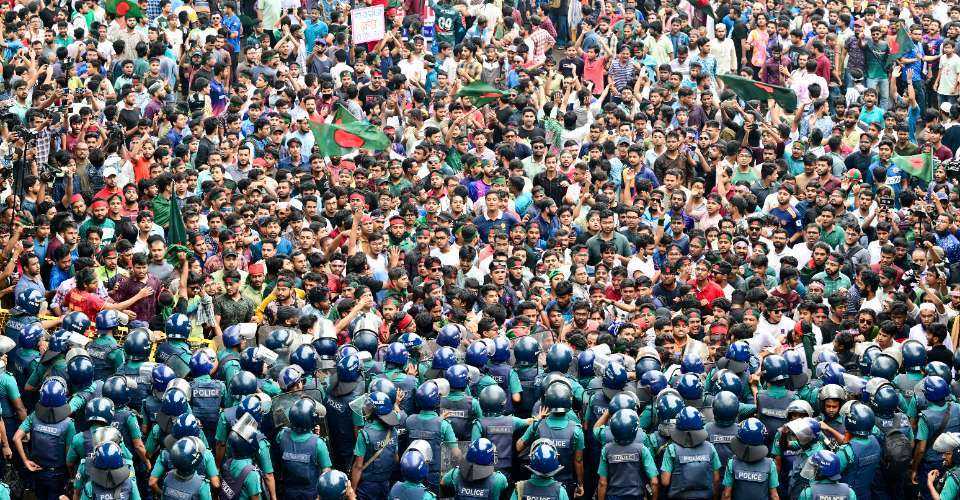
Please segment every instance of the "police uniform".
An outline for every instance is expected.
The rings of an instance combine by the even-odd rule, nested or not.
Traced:
[[[766,429],[774,430],[778,429],[787,422],[787,408],[796,398],[795,393],[786,389],[784,386],[772,384],[765,389],[758,392],[756,399],[756,407],[758,411],[758,418],[764,425]]]
[[[510,415],[514,414],[513,396],[517,394],[522,394],[522,387],[516,371],[507,363],[491,363],[488,367],[487,373],[494,382],[503,390],[506,395],[506,402],[504,414]]]
[[[514,414],[521,418],[530,418],[532,415],[532,410],[539,396],[538,389],[536,385],[541,375],[540,368],[536,365],[518,364],[514,369],[516,373],[519,386],[520,386],[521,402],[514,406]],[[510,399],[508,391],[508,400]]]
[[[446,420],[452,427],[458,441],[462,442],[469,441],[473,422],[483,417],[482,411],[478,400],[463,391],[457,391],[451,390],[450,394],[445,398],[443,398],[440,405],[441,411],[447,413]]]
[[[167,340],[159,344],[156,349],[155,356],[156,362],[165,364],[171,368],[178,377],[185,377],[189,372],[189,366],[191,355],[191,350],[188,343],[184,340],[167,338]]]
[[[212,495],[210,483],[200,475],[196,473],[192,474],[189,478],[182,478],[174,471],[170,471],[164,476],[161,487],[161,500],[212,500]]]
[[[562,469],[553,477],[558,481],[563,484],[569,493],[575,490],[577,486],[577,478],[575,477],[574,460],[575,452],[585,450],[585,440],[582,428],[570,420],[567,415],[573,413],[569,411],[562,415],[552,414],[546,418],[535,423],[528,428],[522,439],[526,443],[532,443],[538,439],[546,439],[557,451]]]
[[[510,499],[513,500],[571,500],[563,484],[551,478],[535,476],[528,480],[518,484]],[[522,488],[522,496],[517,492]]]
[[[33,473],[34,489],[39,499],[56,498],[61,494],[67,481],[66,458],[68,444],[71,443],[76,432],[73,420],[68,417],[58,422],[42,422],[35,413],[31,413],[18,429],[29,436],[31,451],[28,458],[40,466],[43,470]]]
[[[417,378],[407,374],[402,369],[394,367],[386,370],[385,373],[386,378],[394,384],[398,390],[402,390],[405,394],[410,395],[414,394],[418,386]],[[400,403],[400,407],[407,415],[415,413],[414,397],[406,397]]]
[[[627,445],[622,445],[615,442],[609,442],[603,446],[599,461],[598,476],[607,479],[606,497],[613,499],[638,499],[648,496],[647,489],[653,479],[658,476],[657,467],[653,456],[647,447],[640,441],[635,441]]]
[[[140,495],[133,472],[131,467],[129,477],[121,484],[114,488],[110,488],[102,486],[91,480],[86,483],[80,493],[80,500],[140,500]]]
[[[499,500],[502,494],[509,486],[506,476],[499,472],[495,472],[491,475],[483,479],[476,481],[467,481],[462,478],[459,467],[455,467],[449,471],[443,476],[442,481],[444,485],[449,485],[454,492],[454,500]]]
[[[851,500],[857,500],[856,493],[850,487],[845,484],[827,480],[815,480],[811,482],[810,486],[800,493],[798,500],[840,500],[844,499]]]
[[[766,457],[754,462],[747,462],[736,457],[732,457],[727,462],[722,482],[723,488],[732,488],[731,498],[736,499],[762,500],[770,497],[770,490],[779,488],[780,484],[776,464],[773,459]]]
[[[232,379],[234,375],[242,370],[239,359],[238,353],[231,349],[223,349],[217,352],[218,365],[216,373],[216,378],[224,383],[228,383]]]
[[[452,448],[457,446],[457,438],[451,424],[445,420],[440,418],[436,411],[422,411],[416,414],[408,416],[405,421],[405,426],[410,440],[422,439],[430,444],[434,459],[429,464],[429,472],[426,483],[432,491],[436,491],[439,486],[442,452],[441,447],[446,446]]]
[[[388,500],[436,500],[435,494],[431,492],[422,484],[405,481],[394,483],[390,490]]]
[[[97,336],[94,340],[88,343],[85,348],[90,357],[94,367],[95,379],[102,380],[116,373],[125,361],[125,353],[112,334],[103,334]]]
[[[870,500],[872,487],[883,455],[883,449],[877,437],[873,435],[866,436],[855,436],[847,443],[842,446],[837,453],[841,465],[842,481],[852,488],[860,500]]]
[[[349,470],[354,455],[355,439],[354,429],[364,425],[363,418],[350,408],[350,403],[357,398],[364,396],[364,383],[357,383],[351,391],[345,394],[338,395],[328,386],[325,393],[326,397],[323,403],[327,411],[326,418],[329,436],[331,458],[336,468],[340,470]]]
[[[213,440],[222,408],[226,406],[226,388],[224,382],[212,378],[208,375],[201,375],[196,377],[190,382],[191,392],[190,405],[192,412],[202,424],[202,428],[208,442]]]
[[[474,422],[469,440],[473,442],[482,437],[489,439],[496,447],[496,460],[494,465],[496,470],[502,473],[509,479],[511,475],[511,469],[514,463],[514,434],[524,430],[528,427],[527,420],[510,415],[502,415],[498,416],[486,416]]]
[[[220,476],[215,457],[209,449],[205,449],[202,455],[200,464],[195,473],[208,482],[213,478]],[[168,449],[162,449],[158,458],[153,464],[153,468],[150,473],[150,477],[158,479],[165,478],[172,472],[174,468],[170,460],[170,455]]]
[[[146,380],[140,376],[140,369],[145,361],[126,360],[117,371],[117,375],[129,377],[136,380],[136,387],[130,395],[131,404],[137,404],[137,407],[141,412],[145,419],[147,414],[142,412],[147,399],[151,396],[151,385],[149,379]],[[154,412],[159,408],[159,402],[157,399],[157,406]]]
[[[231,458],[224,461],[223,467],[224,471],[221,481],[221,488],[227,487],[236,494],[233,500],[248,500],[254,496],[259,496],[263,499],[262,478],[261,472],[256,466],[251,458],[241,458],[235,459]]]
[[[75,434],[69,445],[66,458],[66,463],[72,466],[77,464],[85,458],[92,456],[94,451],[93,438],[95,427],[91,427],[91,429]],[[132,463],[133,457],[128,448],[121,444],[120,447],[121,453],[124,459]],[[96,427],[101,427],[98,423]]]
[[[261,432],[257,430],[258,451],[254,454],[260,474],[264,475],[273,474],[274,470],[272,463],[271,450],[271,446],[265,435]],[[226,443],[231,429],[238,420],[236,413],[238,408],[234,406],[225,410],[222,414],[218,424],[215,438],[217,443]],[[228,446],[225,456],[230,456],[231,452]],[[201,434],[201,440],[205,439]]]
[[[325,442],[312,432],[306,433],[296,432],[289,428],[284,428],[277,434],[276,445],[279,449],[282,477],[279,483],[284,495],[292,495],[292,498],[315,498],[318,493],[317,481],[323,470],[331,468],[332,464]]]
[[[704,428],[707,433],[707,439],[714,447],[720,459],[721,465],[721,474],[725,475],[726,468],[730,460],[734,455],[732,450],[729,444],[737,437],[738,427],[736,423],[732,423],[725,425],[714,421],[706,424]]]
[[[929,472],[940,468],[942,464],[942,454],[937,452],[933,448],[933,444],[939,435],[938,433],[944,418],[950,418],[943,427],[943,432],[960,432],[960,404],[953,403],[939,404],[931,402],[929,407],[919,414],[917,424],[916,441],[926,441],[926,448],[917,472],[918,481],[922,484]],[[929,493],[926,488],[921,488],[921,498],[930,498]]]
[[[719,456],[711,443],[705,441],[694,447],[690,448],[681,446],[675,443],[669,443],[665,450],[660,471],[671,474],[668,493],[668,498],[679,498],[704,499],[713,498],[713,476],[721,467]]]

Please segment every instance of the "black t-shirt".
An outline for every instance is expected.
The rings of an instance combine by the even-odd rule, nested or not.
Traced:
[[[123,124],[126,129],[130,129],[138,126],[141,116],[139,109],[118,109],[118,121]]]
[[[584,66],[582,58],[564,58],[560,60],[557,67],[561,73],[566,77],[575,77],[583,74],[583,68]]]
[[[371,108],[378,103],[382,103],[386,100],[388,93],[386,86],[382,86],[378,89],[373,89],[369,86],[365,86],[359,89],[359,97],[365,110]]]
[[[528,140],[532,139],[534,137],[545,137],[546,133],[544,129],[535,125],[532,129],[526,129],[521,125],[517,130],[518,137]]]

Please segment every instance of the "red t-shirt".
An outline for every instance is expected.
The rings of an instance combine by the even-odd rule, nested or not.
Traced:
[[[94,293],[86,292],[76,288],[69,292],[63,303],[65,307],[72,311],[79,311],[84,313],[87,317],[94,318],[101,310],[106,301]]]

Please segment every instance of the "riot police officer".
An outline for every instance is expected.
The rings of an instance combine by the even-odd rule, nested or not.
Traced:
[[[768,355],[762,359],[761,377],[767,386],[758,392],[756,398],[756,403],[759,419],[764,425],[764,429],[779,429],[786,421],[786,410],[789,405],[796,397],[794,392],[789,390],[786,386],[789,380],[787,360],[779,355]],[[773,439],[771,433],[765,433],[766,439]],[[764,444],[770,445],[770,441]]]
[[[628,379],[628,374],[626,369],[619,361],[611,360],[604,368],[601,379],[601,390],[593,392],[589,399],[585,413],[586,429],[593,429],[598,421],[607,411],[610,399],[625,389]],[[585,437],[585,454],[586,466],[588,470],[595,470],[599,465],[602,448],[600,444],[595,438],[592,432],[586,432]],[[595,476],[587,474],[585,488],[585,496],[592,497],[597,484]]]
[[[917,423],[916,442],[912,467],[912,477],[914,484],[919,479],[925,478],[931,470],[938,469],[943,461],[942,455],[930,446],[942,432],[960,432],[960,405],[947,401],[950,391],[947,382],[940,377],[932,376],[923,379],[921,390],[929,403],[928,408],[922,411],[919,415]],[[929,498],[929,491],[921,487],[921,498]]]
[[[22,332],[33,325],[42,326],[38,317],[45,301],[44,293],[39,290],[35,289],[29,289],[18,292],[15,297],[14,308],[10,311],[10,315],[7,320],[4,326],[4,335],[10,338],[16,342]]]
[[[811,457],[809,462],[815,474],[810,486],[803,490],[799,496],[799,500],[816,500],[825,498],[836,499],[857,499],[856,494],[847,484],[840,482],[840,459],[833,452],[826,450],[820,450]]]
[[[163,394],[160,407],[156,417],[156,424],[149,431],[146,442],[146,449],[149,457],[156,456],[164,445],[164,441],[171,431],[174,420],[181,415],[192,413],[188,396],[189,386],[181,379],[176,379],[183,384],[171,384]],[[203,444],[208,445],[208,441]]]
[[[39,323],[31,323],[20,332],[16,348],[8,354],[10,371],[14,377],[17,386],[22,388],[26,385],[28,377],[32,374],[40,360],[39,343],[45,337],[47,333]]]
[[[76,432],[67,398],[67,382],[59,377],[51,377],[44,382],[40,389],[40,396],[36,408],[15,433],[13,441],[19,456],[28,470],[33,473],[34,489],[38,499],[45,500],[58,498],[67,483],[66,454],[67,444],[71,442]],[[31,450],[29,456],[24,447],[24,439],[28,434]]]
[[[558,451],[546,440],[539,440],[533,443],[530,453],[530,463],[528,467],[533,474],[529,480],[516,482],[516,488],[512,495],[510,500],[544,499],[555,500],[567,500],[571,499],[562,483],[552,478],[563,469]]]
[[[182,438],[176,442],[170,450],[170,459],[173,469],[167,472],[163,479],[160,496],[161,500],[212,500],[211,487],[209,481],[197,472],[199,466],[202,460],[202,456],[197,441],[187,438]]]
[[[355,457],[351,474],[352,483],[356,485],[357,498],[372,500],[385,497],[390,488],[390,479],[396,467],[398,452],[397,427],[400,423],[392,400],[383,392],[372,392],[367,397],[365,404],[366,423],[358,436],[354,453]]]
[[[318,480],[319,500],[356,500],[354,491],[346,474],[338,470],[333,469],[321,474]]]
[[[543,406],[549,409],[549,416],[529,427],[523,436],[517,443],[517,451],[523,451],[529,444],[541,439],[545,439],[552,443],[559,454],[560,465],[564,468],[554,477],[563,484],[570,497],[582,496],[584,492],[584,476],[583,457],[585,442],[581,426],[570,419],[566,413],[572,411],[572,391],[566,380],[560,379],[546,387],[543,399]]]
[[[908,453],[912,458],[912,448],[914,441],[914,433],[910,421],[906,415],[899,410],[900,397],[893,385],[888,383],[879,387],[872,396],[872,403],[875,409],[876,425],[885,444],[899,442],[903,448],[901,457],[909,465]],[[905,485],[904,474],[884,474],[876,480],[873,496],[882,499],[902,497]],[[902,470],[906,467],[898,467],[902,464],[895,464],[894,470]],[[895,457],[886,457],[891,460]]]
[[[318,422],[318,403],[307,397],[296,402],[288,411],[289,427],[280,430],[276,442],[279,447],[282,494],[289,495],[293,498],[315,498],[318,494],[318,479],[321,473],[329,470],[332,466],[325,442],[313,432]]]
[[[351,410],[351,403],[363,395],[365,390],[359,358],[353,354],[342,358],[337,362],[336,373],[327,379],[326,398],[323,402],[326,410],[331,457],[336,469],[347,470],[353,462],[355,440],[355,429],[363,426],[362,418]]]
[[[124,353],[114,336],[114,332],[121,324],[119,312],[112,310],[104,310],[99,312],[95,318],[97,336],[93,341],[87,344],[86,349],[90,356],[93,363],[95,376],[99,381],[115,373],[124,363]]]
[[[845,431],[853,437],[836,452],[840,462],[843,482],[847,483],[854,491],[858,499],[869,500],[883,452],[880,442],[873,432],[876,419],[873,409],[864,403],[853,402],[845,416]]]
[[[452,427],[458,442],[462,443],[462,451],[470,441],[470,437],[472,424],[483,416],[479,401],[468,394],[469,376],[468,368],[462,364],[458,364],[447,369],[444,376],[450,387],[450,392],[440,403],[441,410],[447,413],[447,421]]]
[[[491,349],[488,348],[488,339],[474,341],[468,347],[465,354],[465,362],[467,366],[471,367],[479,372],[479,377],[475,382],[470,384],[470,395],[478,395],[486,387],[490,385],[496,384],[496,380],[489,376],[487,367],[490,357]]]
[[[516,341],[514,346],[515,370],[521,390],[519,402],[516,403],[514,412],[517,417],[524,418],[531,418],[533,407],[539,396],[536,391],[536,382],[541,375],[538,363],[540,351],[540,346],[536,339],[529,336],[525,336]]]
[[[473,442],[482,437],[488,439],[494,444],[496,452],[495,468],[508,479],[511,477],[514,460],[514,433],[525,430],[535,419],[523,419],[505,413],[507,397],[503,390],[498,386],[488,386],[480,392],[479,401],[484,416],[473,423],[471,438]]]
[[[262,475],[254,460],[259,448],[257,436],[232,430],[227,439],[227,446],[230,452],[230,457],[225,460],[221,468],[222,476],[220,498],[228,500],[249,500],[254,497],[262,498]]]
[[[599,462],[598,500],[604,500],[608,498],[629,499],[652,498],[656,496],[659,485],[658,471],[653,457],[649,450],[642,442],[637,440],[637,435],[641,433],[638,414],[630,408],[616,411],[609,420],[609,429],[614,439],[604,445]]]
[[[418,385],[417,378],[405,372],[409,362],[409,354],[405,345],[400,342],[394,342],[388,345],[384,354],[385,377],[406,394],[411,395],[414,393]],[[400,403],[403,411],[409,415],[414,412],[413,398],[404,398]]]
[[[191,354],[190,346],[187,342],[191,329],[190,321],[187,315],[179,313],[173,313],[167,319],[164,326],[166,340],[158,345],[155,356],[157,362],[166,364],[173,370],[177,377],[186,377],[190,371],[189,365]]]
[[[514,405],[521,402],[522,387],[517,373],[509,363],[511,351],[510,341],[505,337],[499,336],[493,339],[494,351],[490,359],[490,363],[488,367],[488,374],[507,395],[506,404],[503,414],[507,415],[514,415]]]
[[[702,416],[699,411],[691,407],[685,407],[677,416],[672,438],[664,453],[661,468],[661,483],[671,498],[683,498],[712,499],[720,483],[720,463],[719,456],[711,443],[707,441],[707,437]]]
[[[469,445],[466,455],[466,462],[446,473],[441,480],[441,486],[453,491],[454,500],[499,500],[503,492],[507,490],[508,484],[506,477],[495,469],[494,465],[497,453],[494,443],[484,437],[475,440]],[[494,387],[499,388],[498,386],[488,386],[487,389]]]
[[[81,460],[85,457],[93,455],[94,449],[93,435],[96,429],[106,426],[110,426],[114,419],[114,406],[111,400],[101,397],[91,399],[85,410],[85,416],[88,423],[88,429],[75,435],[69,444],[67,452],[66,463],[69,470],[74,471]],[[120,446],[126,460],[133,460],[130,451]]]
[[[169,385],[176,377],[173,371],[169,367],[164,364],[158,364],[152,368],[150,376],[151,380],[150,385],[150,393],[146,398],[142,400],[142,433],[148,433],[156,422],[157,416],[160,410],[161,400]]]
[[[133,393],[130,398],[139,412],[142,408],[142,404],[151,393],[151,385],[152,373],[145,377],[141,375],[141,369],[147,361],[152,347],[149,331],[143,328],[137,328],[128,332],[123,344],[123,348],[125,355],[125,361],[117,371],[117,375],[126,376],[136,381],[136,386],[132,389]],[[171,379],[176,375],[171,373]]]
[[[726,468],[733,455],[731,445],[740,430],[737,424],[740,404],[736,395],[729,391],[722,391],[714,397],[712,405],[714,421],[706,423],[705,429],[707,433],[709,442],[713,444],[721,462],[721,473],[725,478]]]
[[[214,369],[214,363],[206,349],[200,349],[191,356],[189,364],[192,377],[190,384],[190,403],[192,411],[201,423],[207,442],[213,442],[221,410],[226,406],[226,387],[224,382],[212,378],[211,374]]]
[[[112,442],[107,442],[97,446],[92,462],[88,464],[86,472],[90,478],[81,490],[80,499],[85,500],[120,500],[124,499],[139,500],[140,496],[135,479],[133,470],[124,458],[119,445]]]
[[[901,345],[902,363],[902,373],[898,374],[890,380],[905,399],[906,406],[904,410],[909,417],[916,418],[917,410],[913,402],[913,397],[918,385],[924,376],[924,368],[927,362],[927,351],[923,344],[915,340],[907,340]]]
[[[767,499],[776,497],[779,482],[776,465],[772,459],[767,457],[768,449],[765,443],[769,441],[766,428],[760,420],[755,418],[749,418],[739,425],[736,438],[731,444],[734,455],[728,462],[723,480],[723,500],[738,499]]]
[[[390,489],[388,498],[392,500],[436,500],[436,495],[427,489],[426,482],[430,472],[426,458],[417,449],[409,449],[403,453],[400,459],[400,470],[403,481],[395,483]]]
[[[165,440],[164,447],[161,451],[151,471],[148,483],[151,490],[158,494],[162,491],[161,482],[170,470],[175,468],[172,458],[172,453],[176,443],[184,439],[188,439],[193,443],[193,447],[199,456],[196,468],[197,474],[210,483],[211,488],[217,491],[220,487],[221,479],[216,463],[216,459],[211,451],[210,446],[205,443],[199,421],[191,414],[184,414],[176,418],[172,425],[170,434]]]
[[[233,376],[241,370],[240,359],[240,353],[243,349],[245,340],[241,333],[241,329],[239,325],[232,325],[223,330],[222,337],[222,342],[223,348],[217,352],[217,361],[216,378],[226,383],[232,380]]]
[[[371,355],[362,361],[362,370],[365,383],[368,384],[376,376],[383,374],[383,367],[381,363],[376,360],[377,351],[379,344],[377,334],[371,330],[361,329],[354,333],[353,340],[353,344],[358,351],[367,353]]]
[[[417,389],[414,396],[415,402],[419,412],[407,417],[405,424],[410,440],[424,440],[430,445],[432,458],[429,462],[429,473],[426,478],[426,484],[431,491],[438,491],[441,468],[449,463],[456,463],[460,458],[460,451],[457,445],[457,437],[450,423],[440,417],[437,411],[440,407],[441,401],[440,388],[435,381],[430,380],[421,384]],[[449,461],[443,458],[449,456]]]

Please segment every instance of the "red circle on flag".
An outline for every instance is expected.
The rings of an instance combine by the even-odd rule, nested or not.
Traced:
[[[340,147],[349,148],[358,148],[363,146],[364,140],[360,137],[347,131],[339,130],[334,131],[334,140]]]
[[[126,14],[130,9],[130,5],[126,2],[119,2],[116,6],[116,10],[117,14],[122,16]]]

